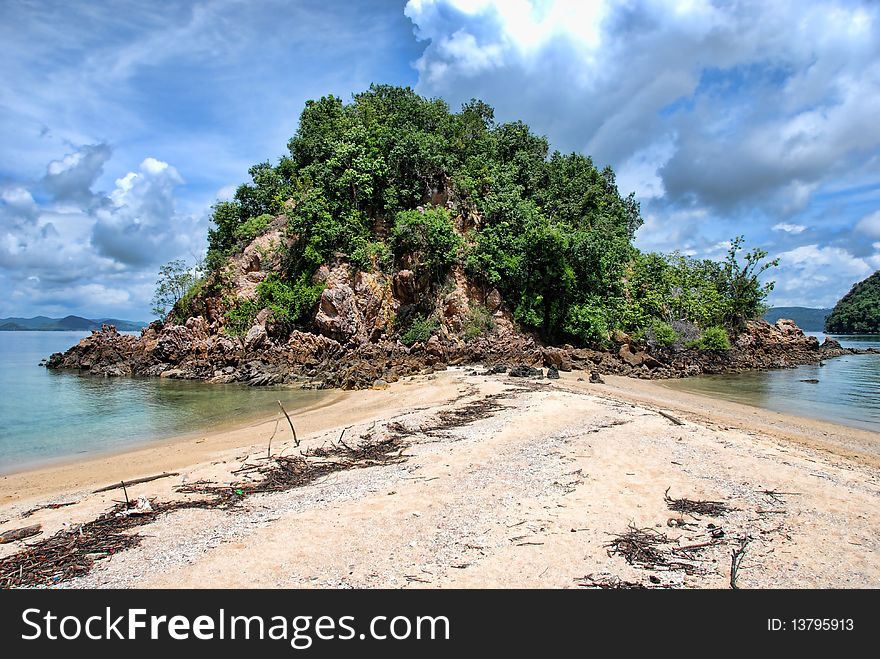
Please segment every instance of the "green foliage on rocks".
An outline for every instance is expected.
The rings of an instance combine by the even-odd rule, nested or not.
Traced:
[[[436,292],[451,269],[459,268],[486,291],[496,287],[519,326],[537,333],[546,341],[602,345],[614,329],[643,334],[652,329],[660,343],[668,342],[669,334],[657,333],[658,323],[688,322],[703,330],[722,325],[735,333],[747,319],[758,316],[771,286],[760,281],[765,269],[773,265],[759,249],[743,254],[741,237],[733,240],[727,260],[720,263],[683,256],[640,253],[631,243],[642,221],[635,195],[622,196],[611,168],[600,168],[585,154],[552,152],[546,138],[535,134],[522,122],[496,123],[492,107],[474,99],[455,112],[442,100],[421,97],[411,89],[375,84],[346,103],[333,95],[307,102],[287,154],[275,167],[265,162],[250,168],[251,182],[239,187],[233,199],[215,205],[207,263],[212,270],[266,228],[273,217],[286,217],[286,239],[277,278],[260,285],[276,319],[285,324],[297,322],[314,306],[315,290],[310,283],[318,266],[344,261],[359,269],[392,272],[409,267]],[[428,321],[423,315],[407,329],[408,340],[422,340]]]

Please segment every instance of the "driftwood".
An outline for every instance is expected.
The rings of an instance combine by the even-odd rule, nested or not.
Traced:
[[[27,511],[21,514],[21,518],[27,518],[31,516],[35,513],[42,510],[50,509],[52,510],[74,505],[78,503],[77,501],[68,502],[49,504],[38,506]]]
[[[278,404],[287,420],[293,435],[293,437],[296,447],[299,447],[300,443],[297,437],[295,429],[290,417],[283,406],[280,400],[277,400]]]
[[[133,485],[150,482],[160,479],[179,475],[178,471],[177,472],[164,473],[152,476],[125,481],[121,481],[117,484],[107,486],[94,490],[93,493],[100,493],[122,488],[124,490],[126,485]]]
[[[680,426],[685,425],[685,422],[672,415],[658,409],[658,414],[671,421],[676,425]]]
[[[41,533],[42,524],[31,525],[31,526],[14,529],[1,533],[0,534],[0,544],[5,544],[25,539]]]

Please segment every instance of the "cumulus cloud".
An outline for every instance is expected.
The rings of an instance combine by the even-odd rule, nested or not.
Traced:
[[[801,246],[778,255],[780,266],[772,273],[777,283],[772,296],[773,303],[779,306],[796,306],[802,303],[803,288],[807,288],[813,292],[813,304],[822,307],[831,307],[849,290],[853,283],[866,277],[874,271],[878,263],[878,254],[866,259],[853,256],[850,252],[838,247],[823,247],[815,244]]]
[[[101,144],[83,146],[58,160],[54,160],[48,164],[46,173],[42,180],[42,187],[52,195],[57,203],[69,202],[80,206],[90,207],[101,199],[92,191],[92,187],[103,172],[103,166],[112,157],[112,149],[108,144]]]
[[[856,231],[861,234],[873,239],[877,239],[880,238],[880,210],[879,210],[862,218],[856,226]]]
[[[637,192],[646,221],[637,238],[640,247],[680,249],[704,256],[722,239],[745,232],[747,241],[789,256],[817,228],[839,244],[813,247],[834,250],[855,242],[854,219],[841,198],[826,216],[815,212],[816,199],[825,192],[874,182],[880,174],[880,30],[880,6],[866,2],[736,2],[634,0],[630,2],[410,0],[404,11],[427,46],[417,63],[419,91],[458,103],[476,95],[495,105],[499,119],[523,119],[560,149],[582,151],[615,168],[622,193]],[[799,287],[802,304],[813,298],[809,278],[790,281],[792,299]],[[873,224],[866,219],[857,231],[873,235]],[[792,268],[780,271],[780,280],[796,274]],[[861,255],[860,265],[869,265],[872,257]]]
[[[48,165],[46,174],[41,180],[0,187],[0,278],[10,293],[0,305],[0,314],[17,313],[22,306],[43,311],[117,314],[127,308],[134,315],[141,315],[150,298],[158,264],[179,257],[191,260],[204,251],[207,216],[181,214],[176,207],[176,189],[185,182],[173,166],[154,158],[145,158],[137,169],[118,178],[111,192],[94,191],[95,180],[112,152],[108,145],[82,146]],[[53,195],[40,204],[31,190],[41,191],[52,189]]]

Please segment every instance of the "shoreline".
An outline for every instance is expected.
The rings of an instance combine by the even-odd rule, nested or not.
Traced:
[[[134,441],[130,445],[45,459],[37,461],[14,464],[8,469],[0,467],[0,485],[4,477],[33,472],[50,472],[54,469],[61,469],[108,458],[119,457],[160,448],[173,444],[190,442],[201,443],[210,437],[220,434],[232,433],[263,425],[269,422],[263,414],[248,414],[244,419],[232,417],[210,423],[202,427],[190,430],[176,432],[160,437]],[[335,402],[344,392],[333,390],[323,390],[321,400],[307,403],[296,409],[297,413],[320,409]],[[2,489],[0,489],[0,504],[2,500]]]
[[[97,564],[91,574],[64,584],[75,587],[381,587],[472,587],[573,587],[572,579],[594,573],[644,581],[646,573],[607,553],[608,538],[631,523],[670,531],[663,493],[731,502],[735,511],[722,520],[729,538],[754,537],[743,587],[878,587],[880,583],[880,487],[880,435],[666,388],[658,382],[606,375],[606,385],[579,381],[580,372],[563,373],[561,380],[525,381],[505,376],[468,375],[470,369],[452,368],[435,374],[404,379],[384,389],[342,392],[320,407],[293,416],[303,450],[334,443],[345,428],[348,438],[397,422],[414,429],[405,463],[337,473],[300,488],[248,498],[237,511],[187,510],[161,515],[145,529],[144,545]],[[92,490],[115,482],[170,472],[180,474],[127,488],[129,498],[181,499],[174,487],[205,480],[216,483],[240,482],[239,466],[264,459],[274,417],[248,426],[107,457],[0,477],[0,532],[28,524],[43,523],[45,538],[60,529],[94,519],[122,498],[120,490],[94,494]],[[658,572],[668,587],[723,587],[728,544],[711,546],[716,566],[694,573]],[[446,410],[455,410],[486,397],[502,396],[499,410],[446,431],[424,431]],[[705,536],[705,517],[700,523],[674,530],[680,544]],[[285,428],[279,427],[272,454],[297,452]],[[75,501],[73,506],[37,511],[24,522],[20,516],[35,506]],[[804,570],[793,574],[779,560],[793,553]],[[0,545],[0,558],[15,553],[23,544]],[[521,526],[523,541],[511,544],[509,529]],[[796,493],[779,504],[766,493]],[[683,425],[674,424],[656,412],[672,413]]]

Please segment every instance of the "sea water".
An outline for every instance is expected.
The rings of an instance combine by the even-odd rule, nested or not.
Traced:
[[[119,451],[161,439],[231,424],[241,424],[279,412],[277,400],[281,400],[289,412],[318,403],[328,395],[324,392],[275,387],[250,387],[239,384],[224,385],[157,378],[107,378],[46,369],[38,363],[54,352],[66,350],[89,332],[5,332],[0,332],[0,474],[55,461]]]
[[[807,365],[793,368],[725,375],[710,375],[666,381],[667,386],[680,390],[707,395],[785,413],[828,421],[859,428],[880,432],[880,355],[875,354],[845,356],[827,360],[822,365]],[[880,348],[880,336],[843,336],[831,335],[845,347],[865,348],[872,347]],[[826,336],[821,333],[808,333],[823,341]]]

